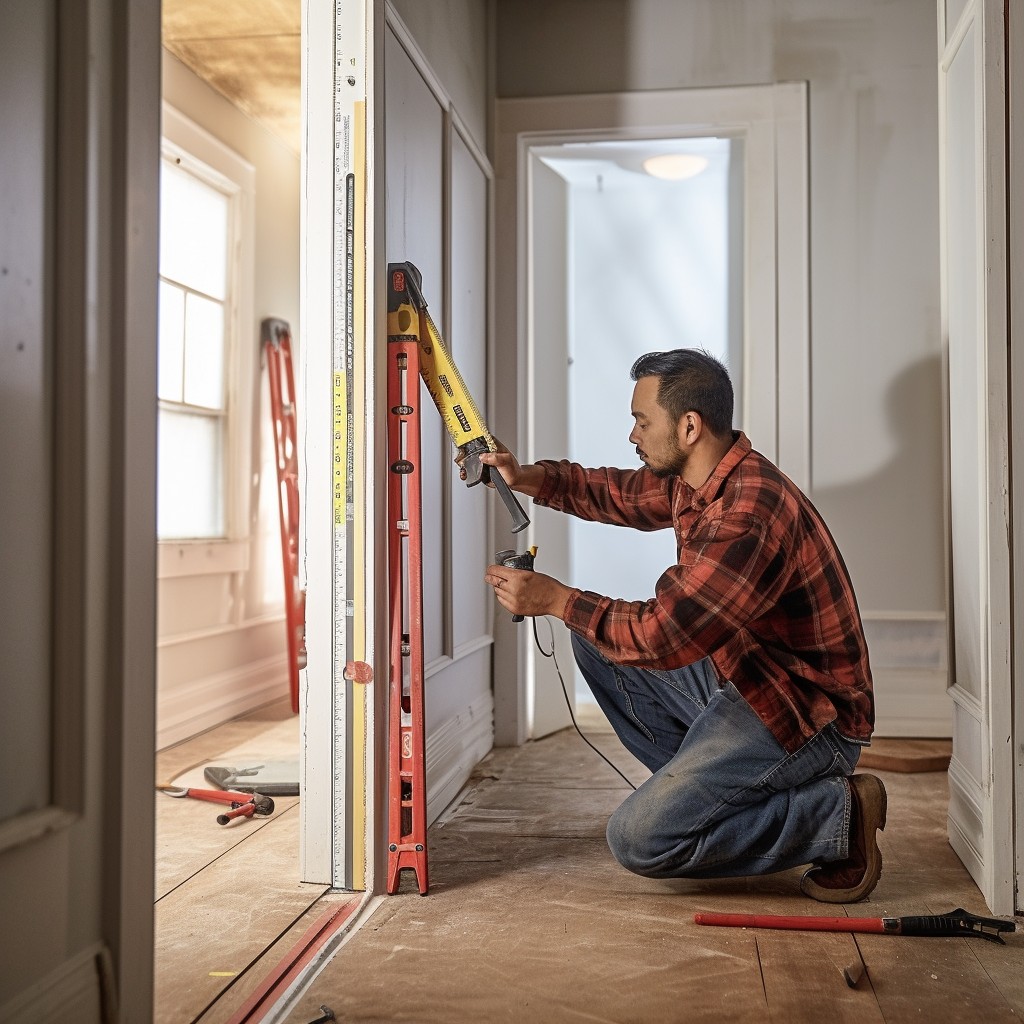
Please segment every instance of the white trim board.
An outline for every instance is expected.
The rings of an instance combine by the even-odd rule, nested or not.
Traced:
[[[489,692],[478,697],[467,706],[430,731],[426,744],[427,798],[427,822],[431,825],[458,794],[469,778],[474,768],[492,750],[493,696]]]
[[[289,691],[287,655],[283,653],[248,663],[224,672],[198,677],[176,687],[169,693],[158,692],[158,716],[160,724],[157,734],[157,749],[160,750],[279,698],[286,697]]]
[[[888,612],[864,611],[863,619],[874,685],[876,721],[874,735],[880,737],[946,738],[952,735],[953,702],[948,693],[947,626],[945,614],[938,612]]]

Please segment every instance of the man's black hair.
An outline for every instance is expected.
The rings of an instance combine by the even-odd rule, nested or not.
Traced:
[[[698,412],[711,433],[720,439],[731,433],[734,402],[733,389],[727,369],[720,361],[703,350],[688,348],[648,353],[636,360],[630,371],[631,379],[635,381],[648,376],[659,376],[657,400],[675,423],[689,411]]]

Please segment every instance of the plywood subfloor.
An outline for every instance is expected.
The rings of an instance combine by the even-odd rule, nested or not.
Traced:
[[[275,813],[267,818],[239,819],[225,827],[215,823],[223,805],[192,799],[177,799],[158,793],[156,825],[155,986],[154,1021],[158,1024],[216,1024],[227,1019],[309,924],[312,906],[325,894],[325,886],[298,883],[299,810],[297,797],[275,798]],[[214,788],[203,780],[201,766],[212,761],[247,763],[249,754],[269,760],[298,759],[299,723],[285,699],[158,753],[156,776],[162,782]]]
[[[287,1017],[289,1024],[306,1024],[327,1004],[343,1022],[612,1022],[773,1021],[786,1022],[1004,1022],[1024,1014],[1024,934],[1012,935],[1006,948],[968,939],[925,939],[698,927],[692,917],[699,910],[770,913],[886,916],[945,912],[957,906],[987,914],[977,889],[945,840],[947,779],[944,773],[911,774],[881,773],[889,790],[889,825],[881,840],[886,868],[871,901],[843,908],[818,905],[799,894],[799,870],[761,878],[694,882],[649,880],[628,874],[612,860],[604,840],[605,819],[627,792],[624,785],[570,730],[520,748],[497,750],[479,766],[470,792],[429,831],[431,892],[420,898],[409,873],[400,895],[390,897],[319,973]],[[646,775],[608,733],[593,737],[636,782]],[[847,986],[841,971],[863,957],[868,972],[855,989]]]

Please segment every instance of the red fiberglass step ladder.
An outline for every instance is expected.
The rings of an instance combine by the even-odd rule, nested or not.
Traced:
[[[299,534],[299,493],[298,489],[296,399],[290,328],[286,321],[269,317],[261,322],[261,345],[267,364],[278,489],[278,499],[283,568],[291,706],[294,713],[298,712],[298,672],[305,663],[305,592],[300,588],[298,558]]]
[[[420,381],[421,377],[458,451],[467,486],[491,482],[511,515],[513,533],[528,527],[529,519],[499,473],[492,476],[479,457],[498,448],[427,310],[418,269],[409,262],[389,264],[387,314],[387,402],[389,483],[388,520],[390,589],[389,806],[387,892],[397,893],[402,869],[413,870],[421,895],[428,888],[424,715],[420,415]]]
[[[420,374],[419,339],[389,336],[387,350],[388,455],[389,471],[388,517],[390,592],[389,785],[387,893],[397,893],[403,868],[414,872],[420,894],[427,892],[425,745],[423,690],[423,628],[419,386]]]

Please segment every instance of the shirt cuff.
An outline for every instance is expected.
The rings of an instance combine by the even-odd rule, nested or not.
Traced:
[[[557,488],[558,478],[558,471],[555,464],[547,460],[541,460],[536,463],[542,468],[545,474],[545,478],[538,493],[533,499],[535,504],[546,505],[553,496]]]
[[[570,619],[576,600],[582,593],[578,588],[573,588],[567,598],[563,608],[561,617],[563,622],[566,626],[570,626]],[[573,627],[576,632],[580,631],[578,627]]]
[[[568,628],[592,642],[596,642],[594,627],[594,622],[599,617],[598,612],[603,610],[609,599],[595,593],[574,588],[567,599],[563,611],[563,621]]]

